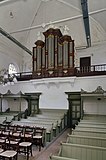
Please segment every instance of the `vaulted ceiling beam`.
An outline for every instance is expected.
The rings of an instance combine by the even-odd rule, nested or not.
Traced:
[[[18,46],[28,53],[28,54],[32,55],[32,52],[18,41],[12,36],[8,33],[5,31],[0,27],[0,33],[13,42]]]
[[[86,37],[87,45],[87,47],[90,47],[91,45],[91,40],[90,31],[89,18],[88,9],[88,5],[87,0],[81,0],[82,11],[84,24]]]

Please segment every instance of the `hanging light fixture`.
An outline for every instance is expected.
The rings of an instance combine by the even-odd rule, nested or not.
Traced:
[[[0,84],[7,85],[12,85],[17,82],[16,74],[15,73],[11,74],[8,73],[8,70],[4,69],[3,68],[0,72]]]

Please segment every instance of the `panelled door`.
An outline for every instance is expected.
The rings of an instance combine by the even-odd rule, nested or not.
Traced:
[[[91,61],[91,57],[83,57],[81,58],[80,59],[80,67],[82,71],[82,72],[86,72],[87,70],[87,72],[90,71]]]
[[[68,125],[71,127],[75,126],[76,122],[77,124],[79,120],[80,120],[81,116],[81,97],[80,92],[73,92],[71,93],[72,92],[68,93],[69,108],[69,114],[68,121]]]
[[[38,113],[39,108],[38,101],[39,100],[31,100],[31,115],[33,115],[37,113]]]

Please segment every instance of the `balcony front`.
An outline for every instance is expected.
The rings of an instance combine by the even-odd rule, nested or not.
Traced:
[[[69,68],[65,69],[61,69],[63,68],[58,69],[48,70],[44,70],[37,72],[21,72],[16,74],[17,80],[20,81],[24,81],[34,79],[48,78],[61,77],[70,77],[74,76],[78,77],[89,76],[95,76],[106,75],[106,64],[103,64],[99,65],[95,65],[83,67],[78,67],[67,69]]]

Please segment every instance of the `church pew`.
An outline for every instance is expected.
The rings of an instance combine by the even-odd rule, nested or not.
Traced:
[[[45,128],[47,128],[47,132],[48,136],[46,137],[49,137],[49,141],[51,141],[52,138],[57,136],[65,127],[67,125],[66,122],[66,118],[65,120],[66,117],[63,118],[58,121],[60,122],[58,122],[56,117],[55,116],[53,120],[52,118],[49,122],[49,119],[46,117],[44,117],[40,119],[38,118],[39,119],[33,122],[36,122],[37,125],[43,124],[45,127],[46,124],[51,126],[52,124],[52,131],[50,131],[50,128],[48,132],[48,126]],[[51,118],[50,116],[49,118]],[[51,132],[51,136],[50,134]]]
[[[100,121],[98,122],[102,121],[105,121],[106,123],[106,115],[102,115],[90,114],[84,114],[83,120],[87,120]]]
[[[65,117],[61,119],[54,117],[55,118],[45,116],[43,117],[28,117],[27,119],[31,121],[37,121],[35,122],[40,121],[41,121],[45,122],[43,121],[48,122],[55,124],[56,124],[56,131],[55,135],[56,135],[61,132],[61,129],[62,131],[65,127],[66,125],[67,127],[67,123],[65,122],[67,122],[67,118]]]
[[[40,114],[36,115],[36,118],[46,119],[57,120],[61,120],[64,116],[64,114],[61,116],[55,114],[51,114],[45,115]]]
[[[79,159],[70,158],[57,156],[51,155],[50,158],[50,160],[77,160]]]
[[[6,116],[6,123],[9,124],[11,123],[14,118],[14,116],[12,115],[8,116],[10,115]]]
[[[97,126],[106,127],[106,122],[102,122],[94,121],[86,120],[88,121],[80,120],[82,121],[78,122],[78,125],[91,125],[95,126],[96,125]]]
[[[55,137],[56,137],[59,132],[58,129],[59,131],[58,126],[59,128],[58,121],[52,122],[54,121],[48,121],[45,119],[46,120],[42,119],[44,120],[40,119],[36,119],[38,120],[34,119],[33,120],[31,119],[21,119],[21,122],[24,122],[33,123],[37,125],[44,125],[42,126],[47,127],[48,130],[48,126],[46,125],[49,125],[50,126],[49,132],[50,134],[51,130],[52,129],[52,137],[50,138]],[[52,128],[51,129],[51,127],[52,125]]]
[[[12,113],[8,114],[10,113],[3,113],[3,115],[0,115],[0,124],[1,124],[5,122],[9,124],[10,122],[11,124],[11,121],[15,118],[16,114],[13,113],[13,116]]]
[[[106,138],[96,137],[87,136],[75,135],[68,135],[67,139],[67,143],[72,143],[86,145],[95,146],[102,147],[106,147]]]
[[[92,129],[95,130],[99,130],[106,131],[106,126],[94,125],[79,125],[81,124],[77,125],[76,124],[75,129],[85,129],[83,130],[87,129],[92,130]]]
[[[45,125],[48,124],[46,125],[51,125],[55,128],[58,124],[57,122],[53,123],[52,121],[40,120],[41,119],[37,120],[31,120],[25,119],[21,119],[20,122],[24,122],[37,124],[41,124]]]
[[[45,117],[54,118],[58,120],[63,118],[64,116],[67,112],[67,110],[57,109],[44,109],[40,110],[41,114],[39,114],[35,115],[38,117]]]
[[[29,117],[31,116],[27,117],[27,120],[36,121],[40,121],[38,120],[43,121],[55,123],[58,123],[59,126],[59,124],[61,121],[62,120],[57,118],[56,120],[56,118],[48,117],[44,116],[46,117]]]
[[[73,158],[81,160],[106,160],[106,148],[93,146],[86,145],[74,144],[66,143],[62,143],[61,146],[59,153],[59,156],[62,157]]]
[[[39,122],[37,123],[41,122],[44,123],[45,122],[47,124],[53,124],[54,128],[53,126],[53,135],[54,137],[57,136],[60,131],[61,120],[57,121],[59,120],[54,119],[50,119],[45,117],[45,118],[32,117],[28,117],[27,120],[33,122]]]
[[[6,122],[6,116],[1,116],[0,114],[0,124],[4,124],[2,123]]]
[[[54,114],[43,115],[41,114],[37,114],[36,118],[37,117],[43,119],[48,119],[57,120],[60,122],[57,124],[60,124],[60,131],[64,129],[67,125],[67,114],[65,114],[61,116]]]
[[[40,122],[38,123],[31,121],[33,122],[29,121],[25,120],[27,121],[12,121],[13,126],[14,125],[18,125],[19,124],[23,126],[38,126],[42,127],[47,128],[48,132],[52,127],[53,129],[53,124],[52,123],[48,123],[48,124],[44,122],[45,123]]]
[[[95,137],[99,137],[106,138],[106,131],[104,131],[98,130],[100,131],[94,130],[86,130],[76,129],[72,131],[72,134],[75,135],[90,136]]]
[[[49,113],[53,113],[56,114],[54,113],[63,114],[67,112],[67,109],[40,109],[40,113],[43,114]]]
[[[75,130],[78,130],[76,129],[81,130],[88,130],[95,131],[93,130],[98,131],[105,131],[106,133],[106,128],[101,127],[99,126],[100,127],[96,126],[81,126],[79,125],[75,127]]]

